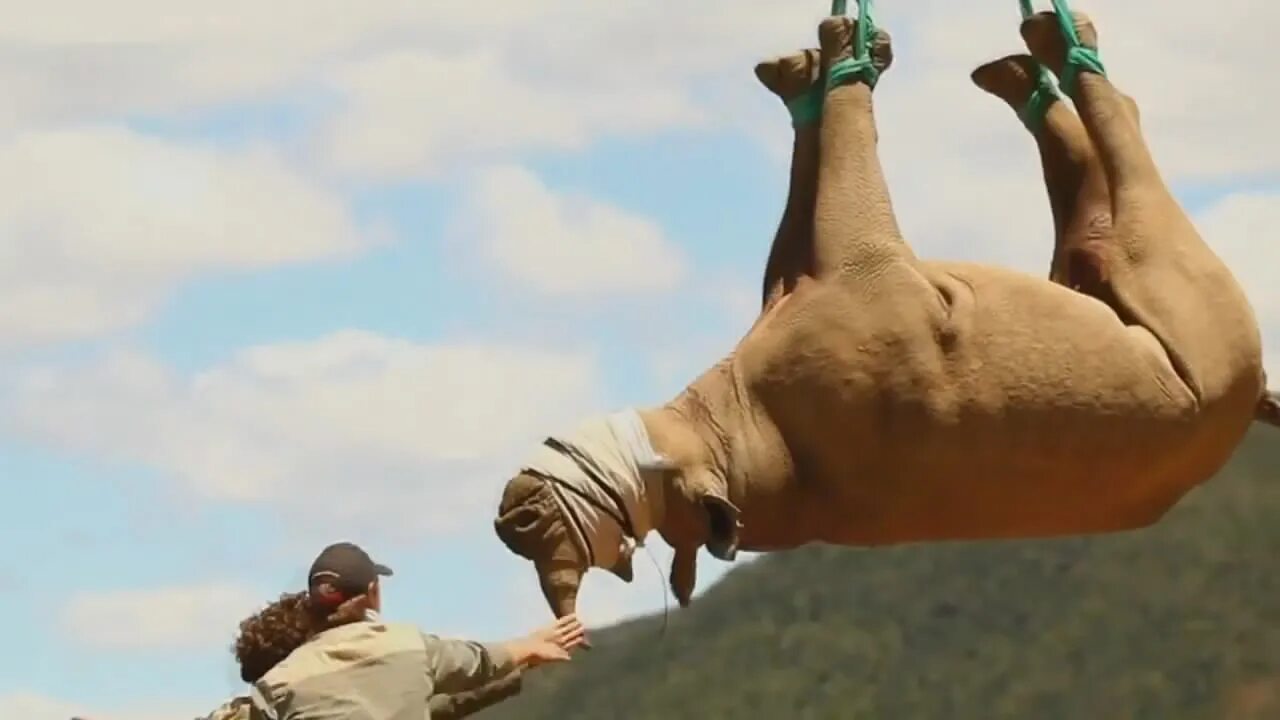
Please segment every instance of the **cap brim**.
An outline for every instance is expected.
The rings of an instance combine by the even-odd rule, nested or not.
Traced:
[[[374,563],[373,568],[376,574],[380,576],[391,576],[394,574],[391,568],[385,565],[377,563]]]

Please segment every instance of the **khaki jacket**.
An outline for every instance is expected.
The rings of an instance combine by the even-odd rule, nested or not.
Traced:
[[[427,701],[431,720],[460,720],[519,693],[522,686],[522,671],[518,669],[473,691],[450,694],[436,694]],[[231,699],[209,714],[196,720],[252,720],[252,701],[248,694]]]
[[[295,651],[252,686],[251,720],[439,720],[433,711],[448,708],[470,712],[519,691],[520,678],[509,654],[500,647],[427,635],[411,624],[389,623],[374,619],[337,627],[319,634]],[[493,682],[495,697],[487,702],[428,701],[434,696],[472,693]]]

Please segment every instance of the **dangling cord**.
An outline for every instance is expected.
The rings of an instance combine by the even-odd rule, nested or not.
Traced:
[[[666,582],[661,582],[662,574],[662,570],[660,565],[654,556],[651,549],[647,546],[642,546],[654,567],[663,589],[663,622],[658,636],[665,637],[668,628],[670,607],[669,602],[669,596],[670,592]]]

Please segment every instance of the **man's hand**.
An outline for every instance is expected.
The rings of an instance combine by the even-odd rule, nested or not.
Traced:
[[[525,638],[514,642],[509,645],[518,665],[532,667],[551,662],[562,662],[570,659],[570,651],[583,645],[585,638],[585,628],[575,615],[567,615],[554,623],[535,631]]]
[[[529,639],[554,643],[568,649],[581,645],[585,637],[585,629],[575,613],[559,619],[555,622],[531,633]]]

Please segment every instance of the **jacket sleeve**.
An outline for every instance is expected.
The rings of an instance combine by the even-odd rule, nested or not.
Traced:
[[[435,695],[429,700],[430,716],[433,720],[458,720],[519,694],[522,688],[522,672],[518,668],[510,673],[471,691],[448,694]]]
[[[260,682],[250,685],[250,702],[248,716],[249,720],[278,720],[277,713],[270,700],[269,695]]]
[[[432,683],[434,693],[453,694],[477,689],[491,681],[506,675],[515,669],[513,659],[508,651],[497,645],[488,645],[470,641],[446,639],[423,633],[423,639],[426,651],[426,673]]]

